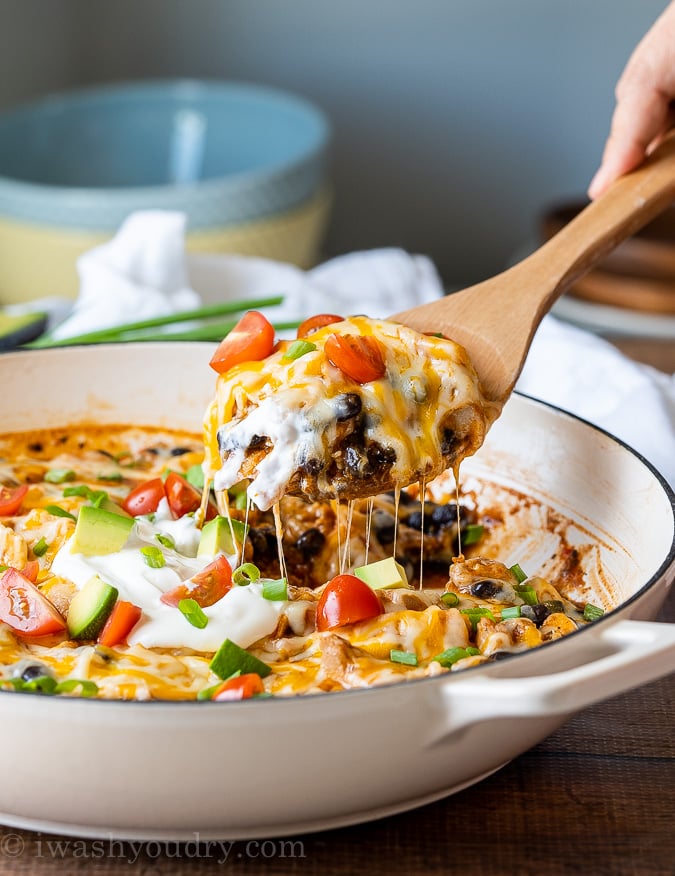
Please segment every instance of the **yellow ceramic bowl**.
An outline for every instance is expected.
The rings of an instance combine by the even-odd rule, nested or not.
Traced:
[[[27,301],[49,296],[75,298],[78,292],[77,259],[84,252],[110,239],[110,234],[36,225],[0,218],[0,305]],[[331,203],[331,192],[326,187],[302,205],[291,210],[242,224],[188,231],[186,244],[188,251],[237,254],[262,257],[293,264],[305,269],[319,261],[320,248],[327,224]]]

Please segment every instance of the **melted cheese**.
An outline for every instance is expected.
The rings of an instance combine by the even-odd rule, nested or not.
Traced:
[[[463,348],[448,339],[425,336],[396,323],[353,317],[315,332],[309,340],[318,348],[292,361],[285,360],[281,349],[262,362],[240,364],[218,378],[216,396],[205,417],[206,473],[220,492],[243,480],[250,447],[268,439],[266,451],[258,456],[248,489],[249,498],[261,509],[267,510],[285,494],[293,477],[309,460],[331,461],[334,457],[341,394],[356,391],[361,401],[364,446],[375,443],[396,453],[389,477],[391,484],[401,486],[439,474],[448,464],[447,451],[442,451],[441,427],[447,422],[459,434],[462,457],[477,450],[495,414],[483,397],[476,374]],[[374,336],[379,343],[387,369],[383,378],[360,385],[346,377],[324,354],[324,343],[334,333]],[[328,497],[335,495],[335,487],[323,472],[317,478],[321,493]]]

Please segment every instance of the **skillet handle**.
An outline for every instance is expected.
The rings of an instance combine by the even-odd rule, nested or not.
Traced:
[[[580,656],[590,655],[584,662],[566,670],[534,676],[508,678],[468,672],[466,676],[449,678],[442,690],[448,721],[443,731],[429,741],[433,744],[439,743],[451,733],[486,720],[502,718],[531,718],[555,715],[566,715],[630,689],[658,679],[675,671],[675,624],[622,620],[611,624],[599,624],[587,639]]]

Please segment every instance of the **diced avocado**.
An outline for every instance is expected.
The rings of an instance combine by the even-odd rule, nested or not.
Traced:
[[[203,526],[197,553],[197,557],[206,556],[215,556],[220,553],[230,555],[237,553],[245,540],[246,528],[242,522],[221,516],[217,516]],[[232,537],[234,534],[234,543]]]
[[[354,574],[374,590],[392,589],[409,586],[405,570],[392,556],[385,559],[354,569]]]
[[[72,553],[81,553],[87,556],[102,555],[110,554],[118,551],[124,546],[134,525],[134,519],[97,507],[85,505],[80,508],[71,547]]]
[[[95,639],[100,633],[118,598],[118,590],[97,576],[93,576],[75,595],[71,601],[67,617],[67,626],[72,639]]]
[[[251,673],[256,673],[262,678],[266,677],[272,670],[268,665],[234,643],[230,639],[226,639],[215,654],[209,665],[212,671],[222,679],[226,679],[236,673],[246,674]]]

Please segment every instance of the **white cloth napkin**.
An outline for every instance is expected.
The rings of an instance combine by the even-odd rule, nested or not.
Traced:
[[[380,318],[441,296],[445,290],[430,259],[397,249],[384,249],[343,255],[306,272],[292,266],[264,259],[230,255],[186,255],[184,245],[185,220],[181,214],[151,211],[134,214],[125,222],[113,240],[86,253],[79,261],[80,293],[70,315],[53,333],[60,338],[153,316],[182,311],[215,301],[236,300],[284,294],[284,304],[269,310],[273,321],[296,321],[318,312],[363,313]],[[598,337],[547,315],[536,334],[517,389],[569,411],[609,431],[637,450],[675,486],[675,378],[625,358],[615,347]]]

